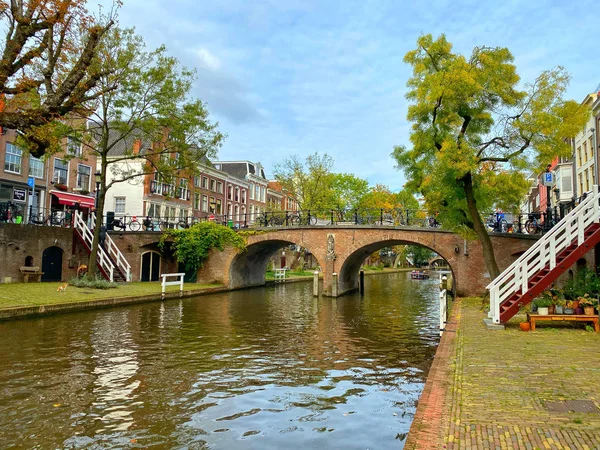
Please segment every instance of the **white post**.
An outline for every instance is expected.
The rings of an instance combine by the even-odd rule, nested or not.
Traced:
[[[332,272],[332,285],[331,287],[332,297],[337,297],[338,295],[338,274],[334,272],[333,274]]]
[[[445,329],[446,319],[447,297],[447,293],[446,289],[443,289],[440,293],[440,337]]]
[[[313,276],[313,295],[314,297],[318,297],[319,295],[319,271],[314,271]]]

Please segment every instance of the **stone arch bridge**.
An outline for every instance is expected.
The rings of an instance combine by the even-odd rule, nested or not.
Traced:
[[[466,296],[481,295],[490,280],[486,270],[480,243],[476,241],[467,241],[451,232],[430,228],[406,228],[351,225],[353,226],[298,227],[277,229],[269,228],[259,229],[257,234],[248,237],[247,251],[240,253],[233,249],[212,252],[197,276],[199,282],[219,282],[231,288],[241,288],[264,285],[266,268],[269,260],[282,247],[294,244],[308,249],[318,261],[323,271],[324,284],[323,289],[325,295],[333,295],[333,273],[338,275],[337,295],[341,295],[357,289],[360,266],[367,256],[385,247],[396,245],[421,245],[434,251],[446,261],[452,270],[458,295]],[[500,270],[505,269],[538,239],[532,236],[509,234],[492,234],[491,238]],[[122,233],[115,241],[132,265],[135,280],[135,270],[143,250],[155,246],[161,234],[156,232]]]

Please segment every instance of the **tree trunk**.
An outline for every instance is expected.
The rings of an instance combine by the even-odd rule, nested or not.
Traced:
[[[100,241],[100,233],[103,222],[103,214],[106,188],[105,187],[106,182],[105,177],[107,166],[107,164],[104,157],[101,166],[101,172],[102,174],[99,193],[97,193],[96,218],[96,224],[93,233],[93,238],[91,251],[88,266],[88,279],[94,280],[98,272],[97,260],[98,248]]]
[[[473,228],[481,243],[485,263],[491,279],[494,280],[500,273],[495,257],[493,246],[489,235],[482,220],[478,210],[474,193],[473,188],[472,174],[469,172],[461,179],[464,183],[463,187],[465,194],[469,211],[473,224]]]

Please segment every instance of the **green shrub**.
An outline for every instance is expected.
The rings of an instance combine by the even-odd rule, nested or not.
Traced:
[[[69,284],[73,286],[82,288],[101,289],[109,289],[118,287],[117,283],[111,282],[103,278],[99,277],[93,280],[90,280],[85,277],[81,278],[74,277],[69,280]]]

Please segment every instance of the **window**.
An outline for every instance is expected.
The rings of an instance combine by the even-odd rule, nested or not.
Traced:
[[[216,202],[215,204],[215,199],[214,197],[210,197],[210,205],[209,203],[211,213],[213,213],[215,212],[215,208]]]
[[[258,201],[260,201],[260,187],[259,185],[255,185],[255,193],[254,198]]]
[[[579,173],[578,177],[579,179],[579,194],[582,195],[584,193],[583,188],[583,177],[582,173]]]
[[[119,197],[115,197],[114,200],[115,200],[114,209],[115,214],[125,214],[126,210],[126,197],[121,196]]]
[[[587,142],[584,142],[583,145],[583,149],[584,161],[585,163],[588,159]]]
[[[589,176],[589,172],[586,168],[585,174],[586,192],[590,190]]]
[[[170,220],[175,220],[177,209],[176,207],[167,207],[168,212],[168,216]]]
[[[216,181],[212,179],[210,181],[210,189],[211,191],[215,191],[216,189]]]
[[[217,192],[219,193],[223,193],[223,183],[221,182],[217,182]]]
[[[208,189],[208,178],[206,177],[202,177],[202,188],[207,189]]]
[[[31,176],[37,178],[43,178],[44,174],[44,166],[43,162],[39,159],[32,156],[30,156],[29,163],[29,176]]]
[[[8,172],[19,174],[21,173],[22,159],[22,150],[10,143],[6,143],[6,150],[4,170]]]
[[[241,202],[245,204],[246,202],[246,190],[242,190],[241,193]]]
[[[238,187],[236,187],[235,190],[235,201],[238,202],[239,202],[239,195],[240,191]]]
[[[578,147],[577,151],[578,157],[578,165],[581,166],[582,164],[582,158],[581,147]]]
[[[592,186],[596,184],[596,181],[594,168],[594,164],[593,163],[590,167],[590,171],[592,178]]]
[[[188,215],[188,209],[184,208],[181,208],[180,211],[180,218],[186,221],[187,221]]]
[[[72,137],[68,137],[67,140],[67,152],[68,154],[76,157],[80,157],[81,155],[81,143],[76,139]]]
[[[68,164],[66,161],[59,159],[54,159],[54,169],[53,182],[58,184],[67,185],[68,173]]]
[[[205,195],[203,195],[202,198],[202,211],[204,212],[208,212],[208,197]]]
[[[194,187],[200,187],[200,177],[196,176],[194,176]]]
[[[261,196],[260,200],[263,202],[265,202],[266,190],[266,188],[265,187],[261,187]]]
[[[180,187],[186,189],[187,189],[188,185],[188,180],[185,178],[181,178],[180,181]]]
[[[222,215],[222,201],[221,199],[217,199],[216,202],[216,214],[220,215],[221,213]]]
[[[250,184],[250,198],[251,200],[254,199],[254,185],[252,184]]]
[[[91,167],[80,164],[78,164],[77,175],[77,182],[76,187],[83,190],[90,191],[90,185]]]
[[[232,192],[233,192],[233,188],[230,184],[228,187],[228,200],[231,200],[233,195]]]
[[[150,217],[160,217],[161,209],[161,204],[149,203],[148,206],[148,210],[147,215]]]
[[[195,193],[194,195],[194,199],[193,208],[197,210],[199,209],[200,201],[200,195],[199,193]]]

